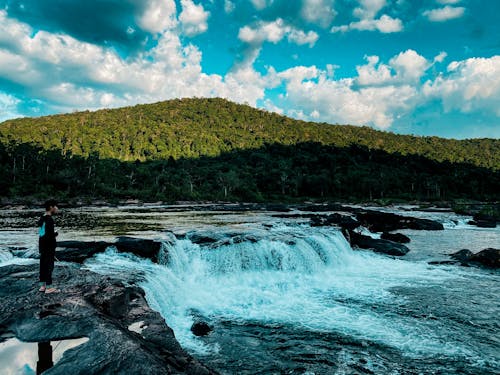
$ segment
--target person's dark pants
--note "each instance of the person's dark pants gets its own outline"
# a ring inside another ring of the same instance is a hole
[[[44,282],[48,285],[52,284],[52,274],[54,267],[55,251],[47,251],[45,250],[40,252],[40,282]]]

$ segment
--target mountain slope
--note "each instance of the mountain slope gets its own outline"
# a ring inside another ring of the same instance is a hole
[[[0,142],[8,147],[16,144],[27,143],[48,150],[54,149],[61,150],[61,155],[77,155],[82,156],[97,155],[102,159],[115,159],[126,161],[190,158],[204,156],[216,156],[228,151],[254,149],[270,144],[294,145],[300,142],[310,141],[337,147],[356,145],[393,154],[422,156],[438,162],[464,163],[500,171],[500,140],[488,139],[454,140],[431,137],[420,137],[383,132],[366,127],[312,123],[296,120],[222,99],[180,99],[156,103],[123,108],[11,120],[0,124]]]

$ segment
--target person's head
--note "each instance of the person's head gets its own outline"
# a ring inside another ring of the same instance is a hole
[[[45,202],[44,206],[47,213],[53,214],[57,213],[58,210],[57,201],[53,199],[50,199]]]

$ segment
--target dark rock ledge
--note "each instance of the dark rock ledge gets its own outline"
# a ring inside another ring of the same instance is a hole
[[[89,341],[65,352],[61,360],[45,373],[50,374],[209,374],[215,373],[192,357],[181,348],[172,331],[166,324],[160,314],[150,309],[144,297],[144,292],[138,287],[125,285],[120,281],[85,270],[80,269],[78,265],[55,266],[54,277],[62,292],[48,295],[37,292],[38,264],[31,265],[13,265],[0,267],[1,286],[0,291],[0,342],[14,336],[24,342],[40,342],[83,337],[88,337]],[[142,321],[143,330],[139,333],[129,330],[130,325]]]
[[[161,246],[161,242],[156,241],[149,239],[144,239],[129,237],[118,237],[117,241],[113,242],[99,241],[58,241],[56,252],[56,256],[59,260],[71,262],[82,263],[87,259],[98,253],[104,252],[108,246],[113,246],[120,252],[127,252],[141,257],[150,259],[157,263],[158,259],[158,255]]]

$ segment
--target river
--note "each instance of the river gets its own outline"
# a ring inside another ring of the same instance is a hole
[[[163,240],[161,262],[157,264],[131,255],[118,253],[112,248],[86,261],[84,266],[96,272],[120,276],[135,273],[142,274],[141,285],[152,308],[160,312],[183,347],[206,364],[225,374],[263,374],[278,373],[301,374],[500,374],[500,272],[452,265],[428,265],[429,261],[449,259],[447,255],[465,247],[475,252],[488,247],[500,247],[500,228],[484,229],[466,225],[468,218],[451,213],[408,211],[408,207],[391,208],[387,211],[437,220],[444,224],[445,231],[400,231],[412,239],[407,256],[398,259],[352,248],[335,227],[310,227],[305,219],[277,219],[272,212],[195,211],[169,207],[129,207],[68,209],[56,220],[61,240],[111,240],[120,235],[130,235]],[[36,250],[36,210],[1,210],[0,217],[4,222],[0,234],[0,265],[30,261],[23,258]],[[189,240],[189,233],[239,234],[240,240],[202,247]],[[200,319],[209,323],[214,331],[206,337],[196,337],[189,331],[193,322]]]

